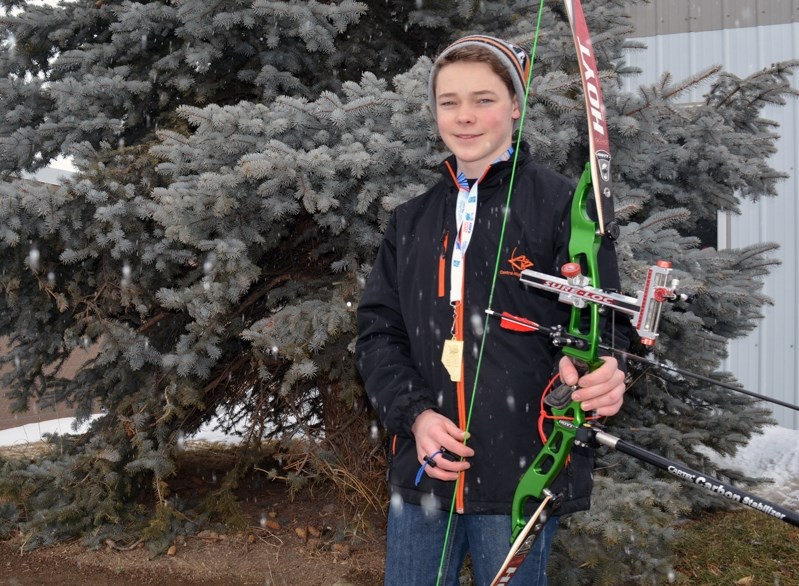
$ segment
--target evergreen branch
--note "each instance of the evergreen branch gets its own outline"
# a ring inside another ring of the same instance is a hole
[[[670,209],[654,214],[645,221],[640,224],[641,229],[651,229],[659,225],[665,226],[669,226],[686,219],[692,214],[686,209]]]
[[[232,317],[234,319],[244,314],[246,310],[259,301],[264,296],[277,287],[287,282],[292,281],[297,279],[297,276],[292,274],[284,274],[276,277],[262,287],[252,293],[243,301],[238,305],[237,309],[233,312]]]
[[[215,378],[203,387],[203,395],[207,395],[211,392],[228,377],[230,373],[239,371],[238,370],[243,366],[250,361],[251,357],[249,354],[241,354],[234,362],[230,364]]]
[[[719,73],[722,68],[719,64],[710,67],[686,80],[676,87],[664,93],[661,92],[668,89],[668,84],[671,79],[671,73],[668,72],[663,74],[659,83],[659,91],[654,91],[658,98],[666,102],[670,102],[681,94],[698,86],[709,78]],[[638,91],[643,94],[645,98],[645,104],[632,110],[621,112],[626,116],[634,116],[649,108],[654,105],[648,100],[645,90],[642,86]],[[654,90],[654,85],[650,87]]]
[[[162,320],[171,315],[171,312],[166,311],[162,311],[149,319],[143,323],[137,328],[137,332],[141,333],[145,333]]]

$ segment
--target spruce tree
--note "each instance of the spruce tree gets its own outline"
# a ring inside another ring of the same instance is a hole
[[[52,7],[5,0],[4,43],[0,61],[0,224],[0,332],[13,346],[3,360],[13,367],[2,382],[20,410],[38,402],[67,401],[81,418],[102,409],[89,433],[66,442],[39,463],[3,462],[0,491],[6,501],[0,527],[22,526],[31,547],[78,534],[90,542],[145,535],[155,550],[225,511],[170,501],[165,494],[183,439],[220,413],[223,428],[245,428],[242,456],[265,439],[304,441],[318,461],[354,467],[362,460],[357,447],[374,442],[375,423],[352,363],[355,307],[391,209],[432,185],[444,153],[427,108],[427,80],[432,56],[463,32],[487,32],[531,46],[536,13],[527,2],[396,2],[372,1],[116,3],[79,0]],[[620,81],[634,72],[623,61],[631,24],[623,0],[583,2],[601,70],[614,159],[613,183],[622,232],[617,245],[625,293],[639,290],[646,268],[660,257],[671,260],[692,303],[678,302],[664,314],[657,359],[729,380],[731,375],[717,372],[728,340],[754,328],[764,303],[759,280],[773,263],[771,243],[727,252],[704,247],[695,234],[721,210],[736,211],[739,199],[772,196],[781,177],[768,165],[777,130],[759,112],[793,93],[789,81],[795,63],[779,64],[746,79],[713,69],[676,82],[665,71],[660,83],[627,94]],[[687,490],[627,457],[601,451],[593,508],[566,521],[552,565],[559,584],[618,583],[621,577],[657,582],[672,571],[668,551],[676,519],[689,511],[720,505],[709,493]],[[702,449],[731,453],[769,420],[767,410],[732,392],[630,363],[631,384],[622,414],[610,421],[610,432],[690,465],[718,474]],[[574,48],[560,2],[547,1],[544,10],[524,134],[540,161],[575,178],[587,159],[586,123]],[[18,181],[19,174],[45,165],[59,153],[72,156],[79,173],[57,188]],[[100,349],[73,379],[58,378],[54,366],[88,347]],[[709,87],[703,104],[681,108],[681,95],[701,82]],[[326,468],[312,461],[292,480],[294,489]],[[130,504],[150,490],[160,507],[144,513]]]

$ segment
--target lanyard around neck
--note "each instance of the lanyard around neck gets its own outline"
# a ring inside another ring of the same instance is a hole
[[[458,182],[459,190],[456,207],[457,237],[455,241],[451,263],[450,296],[450,303],[456,303],[462,300],[464,273],[464,264],[465,254],[470,242],[474,230],[477,207],[478,193],[478,180],[469,188],[463,173],[459,172]]]
[[[456,304],[462,300],[464,277],[464,267],[465,255],[474,232],[478,200],[478,186],[481,180],[487,173],[491,166],[489,166],[479,179],[470,187],[468,180],[462,171],[458,171],[457,182],[459,191],[456,206],[456,217],[457,233],[451,261],[450,280],[450,304]],[[509,160],[514,151],[512,146],[491,164]]]

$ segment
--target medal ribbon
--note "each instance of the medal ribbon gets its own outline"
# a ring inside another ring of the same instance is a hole
[[[478,187],[480,180],[476,180],[470,189],[468,180],[464,173],[459,169],[456,183],[459,190],[456,206],[456,212],[457,238],[455,242],[451,261],[450,282],[450,303],[454,305],[462,300],[464,276],[464,258],[474,230],[478,199]],[[509,160],[514,152],[515,147],[511,146],[491,164]],[[490,165],[483,174],[481,178],[485,176],[490,168]]]

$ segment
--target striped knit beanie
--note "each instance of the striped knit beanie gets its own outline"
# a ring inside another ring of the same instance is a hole
[[[436,112],[435,81],[443,58],[456,49],[467,46],[483,47],[495,55],[510,74],[516,96],[521,107],[526,91],[527,79],[530,73],[530,59],[524,49],[502,40],[493,37],[482,35],[472,35],[461,38],[450,45],[438,56],[431,69],[428,88],[429,103],[433,119],[436,120]],[[516,120],[514,124],[514,130],[518,129],[521,120]]]

